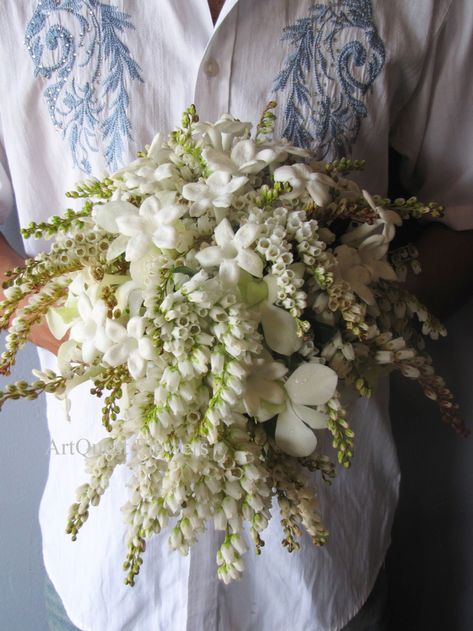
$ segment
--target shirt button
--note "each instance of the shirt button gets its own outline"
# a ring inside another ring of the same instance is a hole
[[[211,77],[215,77],[219,72],[219,66],[216,60],[212,58],[209,58],[204,65],[204,71],[207,76]]]

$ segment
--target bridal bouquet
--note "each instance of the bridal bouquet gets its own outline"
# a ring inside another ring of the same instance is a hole
[[[315,490],[308,480],[308,472],[316,472],[329,483],[335,468],[330,456],[317,450],[317,435],[330,431],[338,463],[348,468],[353,454],[354,438],[343,404],[347,391],[369,397],[380,377],[395,369],[418,381],[428,397],[437,400],[444,419],[465,434],[451,394],[433,368],[423,340],[445,334],[443,327],[399,282],[408,265],[417,266],[413,249],[388,250],[396,229],[405,219],[442,213],[439,205],[423,205],[414,198],[390,201],[361,190],[346,174],[364,166],[358,161],[314,162],[309,153],[270,136],[274,117],[271,103],[251,137],[251,125],[224,114],[216,123],[200,123],[193,106],[184,113],[182,126],[166,137],[159,134],[137,160],[103,180],[87,180],[68,196],[85,201],[82,208],[25,229],[24,236],[53,238],[52,248],[9,273],[1,309],[0,326],[8,331],[0,372],[8,375],[18,350],[26,343],[31,326],[45,319],[58,339],[68,336],[58,351],[58,373],[35,371],[37,381],[12,383],[0,395],[0,400],[36,397],[44,391],[67,400],[68,392],[81,382],[91,381],[91,396],[102,398],[102,421],[109,434],[85,461],[90,481],[79,488],[68,518],[67,531],[75,539],[91,508],[99,503],[117,464],[129,467],[129,501],[122,508],[129,530],[125,581],[133,586],[148,538],[169,526],[169,545],[185,555],[209,521],[227,534],[217,556],[218,576],[226,582],[242,575],[247,530],[259,552],[263,544],[261,535],[270,519],[273,497],[279,505],[285,547],[295,550],[303,528],[318,546],[328,537],[319,515]]]

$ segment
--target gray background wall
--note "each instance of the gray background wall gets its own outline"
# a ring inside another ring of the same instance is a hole
[[[392,379],[392,425],[397,442],[403,477],[400,506],[393,532],[393,542],[387,561],[390,584],[390,596],[394,617],[392,629],[398,631],[470,631],[473,627],[473,547],[471,543],[473,520],[473,461],[472,456],[473,438],[463,441],[440,422],[435,405],[423,398],[416,385],[405,380]],[[7,631],[47,631],[42,593],[44,572],[37,514],[42,491],[47,476],[49,441],[44,412],[44,404],[42,400],[34,402],[8,402],[0,415],[0,629]],[[471,381],[473,350],[473,302],[449,321],[450,337],[436,346],[435,355],[442,372],[448,378],[473,428],[473,385]],[[32,345],[25,349],[11,378],[0,380],[0,388],[11,379],[30,378],[31,368],[38,364]],[[13,218],[5,231],[19,247]]]

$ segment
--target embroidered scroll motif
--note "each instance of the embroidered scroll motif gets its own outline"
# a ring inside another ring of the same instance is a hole
[[[330,0],[325,3],[315,3],[310,7],[309,15],[284,29],[282,41],[288,41],[293,49],[282,70],[275,79],[274,91],[282,93],[279,100],[283,108],[283,135],[297,145],[313,150],[318,159],[332,159],[350,155],[351,149],[357,138],[362,120],[367,117],[366,96],[383,68],[385,60],[385,49],[374,22],[371,0]]]
[[[82,172],[91,173],[90,152],[96,152],[103,146],[107,165],[115,170],[120,164],[125,147],[125,141],[133,136],[128,111],[130,99],[127,87],[127,80],[142,82],[141,68],[134,60],[122,37],[126,31],[134,28],[129,15],[108,4],[94,0],[40,0],[26,29],[25,42],[34,65],[34,75],[48,82],[44,93],[52,123],[68,142],[75,164]]]

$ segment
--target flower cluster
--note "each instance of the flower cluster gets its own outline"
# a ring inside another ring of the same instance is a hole
[[[225,114],[215,123],[201,123],[192,107],[184,114],[182,126],[166,137],[158,135],[136,161],[102,181],[85,181],[70,196],[87,200],[81,210],[26,229],[25,235],[54,237],[52,249],[12,271],[6,283],[0,326],[9,329],[0,371],[7,374],[32,325],[45,318],[58,340],[67,334],[58,354],[58,374],[36,372],[38,380],[31,385],[21,382],[0,393],[0,402],[22,396],[32,399],[44,390],[64,398],[79,383],[91,380],[91,395],[103,398],[102,421],[109,433],[87,459],[88,483],[79,488],[66,528],[74,539],[92,507],[99,502],[118,463],[130,467],[129,500],[122,510],[129,527],[126,583],[134,584],[148,537],[168,528],[170,546],[185,555],[209,521],[226,534],[217,556],[218,576],[227,582],[242,575],[247,531],[259,551],[263,543],[262,534],[270,518],[273,497],[279,502],[285,547],[294,551],[303,528],[319,546],[328,538],[317,509],[316,491],[307,481],[306,470],[319,471],[325,481],[334,474],[329,455],[319,453],[317,435],[329,430],[340,465],[350,466],[355,439],[339,396],[343,387],[369,397],[379,378],[395,368],[419,382],[429,397],[438,399],[444,417],[461,432],[465,431],[450,393],[433,369],[422,337],[444,335],[443,327],[397,282],[404,259],[388,256],[396,228],[406,218],[441,212],[435,204],[424,206],[415,199],[390,202],[362,190],[346,174],[361,165],[346,160],[329,164],[311,161],[310,154],[284,141],[268,139],[271,117],[268,109],[253,138],[250,125]]]

